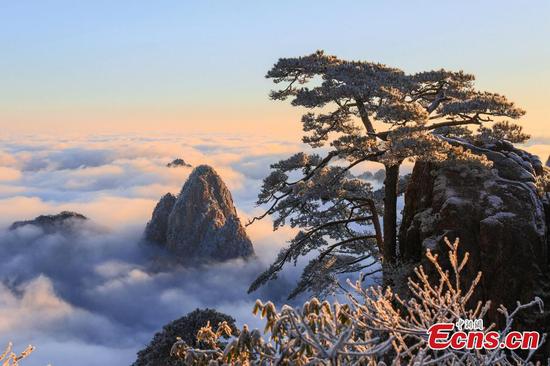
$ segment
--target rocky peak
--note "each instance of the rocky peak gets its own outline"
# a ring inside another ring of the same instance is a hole
[[[184,160],[180,158],[176,158],[171,162],[166,165],[168,167],[192,167],[192,165],[191,165]]]
[[[23,226],[32,225],[39,227],[46,233],[51,233],[59,231],[70,231],[74,229],[74,226],[88,220],[86,216],[75,212],[67,211],[63,211],[58,214],[50,215],[41,215],[31,220],[17,221],[12,224],[9,228],[9,230],[15,230]]]
[[[154,210],[152,220],[148,223],[145,233],[147,240],[158,243],[168,249],[179,262],[186,263],[209,261],[222,261],[235,258],[252,256],[254,252],[252,244],[239,220],[230,192],[221,178],[210,166],[200,165],[193,170],[177,198],[171,195],[165,195]]]

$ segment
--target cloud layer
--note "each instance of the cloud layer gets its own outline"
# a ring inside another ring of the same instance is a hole
[[[247,286],[265,267],[291,234],[288,229],[272,234],[270,222],[261,222],[248,229],[259,259],[248,261],[237,260],[220,265],[163,272],[150,272],[150,260],[156,256],[152,248],[140,243],[142,231],[158,199],[168,191],[178,193],[191,168],[167,168],[166,163],[179,156],[194,165],[205,163],[212,165],[220,174],[232,192],[242,220],[246,220],[259,211],[254,202],[262,179],[268,172],[270,163],[299,150],[299,146],[279,141],[209,136],[147,138],[143,137],[93,136],[68,140],[48,139],[0,140],[0,244],[3,254],[0,258],[0,335],[2,340],[12,340],[20,347],[32,342],[38,349],[26,363],[30,366],[51,364],[55,366],[78,363],[83,366],[100,364],[127,365],[134,361],[136,351],[143,347],[163,325],[198,307],[212,307],[232,315],[241,323],[258,324],[249,312],[256,297],[282,301],[288,290],[290,278],[295,278],[299,270],[290,270],[279,280],[254,295],[246,295]],[[32,218],[38,215],[56,213],[64,210],[78,211],[92,219],[73,233],[44,234],[38,227],[25,226],[13,231],[6,230],[13,221]]]
[[[158,199],[167,192],[178,193],[190,172],[190,168],[167,168],[166,164],[178,157],[194,165],[208,163],[218,171],[232,192],[241,220],[245,221],[261,211],[254,203],[263,178],[268,174],[270,164],[302,149],[300,145],[268,138],[206,135],[184,137],[94,136],[67,138],[32,137],[0,139],[0,319],[0,341],[12,340],[19,348],[31,343],[38,349],[25,364],[30,366],[51,364],[55,366],[72,365],[77,359],[80,366],[104,365],[129,365],[134,361],[136,351],[142,348],[163,325],[199,307],[211,307],[234,316],[240,324],[258,325],[259,321],[251,315],[252,302],[258,297],[282,302],[300,272],[300,268],[288,268],[279,279],[254,295],[246,295],[247,286],[270,262],[292,234],[292,230],[283,228],[273,233],[270,221],[264,220],[247,228],[259,259],[246,262],[239,260],[221,265],[154,273],[148,270],[153,248],[140,244],[142,231]],[[92,219],[74,233],[47,235],[37,228],[26,226],[13,231],[6,230],[13,221],[32,218],[38,215],[57,213],[63,210],[77,211]],[[530,148],[534,151],[549,151],[547,141],[538,141]],[[357,169],[377,170],[378,166],[368,165]]]

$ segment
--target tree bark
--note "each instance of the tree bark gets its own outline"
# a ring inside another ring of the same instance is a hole
[[[397,196],[399,176],[399,164],[394,165],[385,165],[386,175],[384,185],[384,206],[383,225],[384,237],[383,260],[385,264],[395,263],[397,254]]]
[[[379,249],[379,253],[383,255],[383,246],[384,248],[383,240],[383,236],[379,218],[378,210],[376,208],[375,202],[371,199],[369,199],[368,202],[369,209],[373,216],[372,221],[375,230],[375,234],[378,248]]]
[[[356,104],[362,121],[369,135],[374,135],[376,132],[371,121],[370,120],[367,110],[362,100],[358,98],[356,98]]]

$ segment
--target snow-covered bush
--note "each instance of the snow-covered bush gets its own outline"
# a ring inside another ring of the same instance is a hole
[[[427,346],[428,328],[436,323],[455,323],[460,319],[482,319],[490,306],[490,302],[469,303],[481,277],[480,272],[472,283],[464,284],[461,280],[461,273],[468,261],[468,254],[458,258],[458,240],[452,244],[447,240],[451,271],[445,271],[439,263],[438,257],[428,250],[426,254],[439,275],[439,281],[432,281],[421,266],[415,269],[415,279],[409,278],[408,286],[413,296],[407,300],[401,299],[390,287],[384,289],[380,287],[363,288],[361,279],[354,283],[349,283],[352,289],[345,304],[331,303],[314,298],[304,304],[301,309],[284,306],[278,311],[272,302],[264,303],[258,300],[253,311],[266,320],[264,333],[269,336],[268,340],[259,330],[250,330],[245,325],[239,335],[224,347],[218,346],[218,337],[232,334],[226,323],[220,323],[215,329],[209,324],[196,335],[200,341],[211,346],[207,350],[192,348],[182,341],[175,342],[170,353],[188,365],[390,365],[505,365],[528,364],[535,351],[520,355],[512,351],[505,351],[499,348],[492,350],[456,350],[449,348],[443,351],[434,351]],[[500,332],[503,338],[510,332],[517,312],[532,307],[538,307],[542,310],[542,301],[538,298],[527,304],[519,304],[513,312],[500,305],[499,310],[506,319],[506,328]],[[494,330],[493,324],[483,330]],[[539,345],[544,341],[544,335]]]
[[[34,347],[29,345],[26,349],[19,354],[19,355],[13,352],[13,346],[11,342],[9,342],[4,351],[0,356],[0,365],[5,366],[18,366],[20,361],[30,355],[34,349]]]

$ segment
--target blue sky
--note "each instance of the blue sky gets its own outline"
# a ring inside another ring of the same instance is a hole
[[[527,110],[526,127],[536,134],[545,134],[542,122],[550,114],[546,103],[549,93],[550,74],[549,70],[550,1],[484,1],[383,1],[331,1],[224,2],[220,1],[4,1],[0,2],[0,46],[3,51],[0,60],[0,127],[31,132],[58,126],[76,130],[105,125],[106,129],[141,129],[149,124],[210,129],[251,130],[259,123],[278,132],[281,125],[299,128],[295,112],[287,105],[271,102],[266,98],[271,84],[262,76],[279,57],[303,55],[321,49],[344,58],[363,59],[385,63],[411,71],[435,68],[463,69],[477,75],[479,88],[504,93]]]

